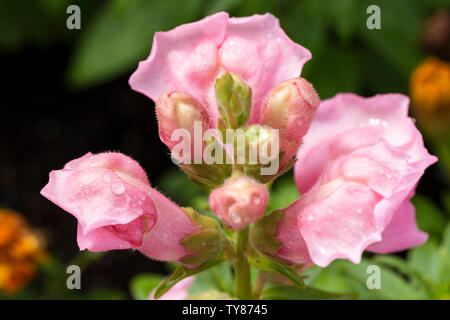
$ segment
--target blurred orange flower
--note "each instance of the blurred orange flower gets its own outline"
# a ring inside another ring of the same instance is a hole
[[[42,246],[42,241],[37,233],[31,230],[27,223],[20,214],[14,211],[6,209],[0,209],[0,291],[8,294],[12,294],[21,288],[33,278],[37,269],[37,265],[45,260],[47,255]]]
[[[411,76],[410,83],[411,95],[414,106],[421,113],[431,115],[450,114],[450,62],[442,61],[434,57],[429,57],[415,69]]]

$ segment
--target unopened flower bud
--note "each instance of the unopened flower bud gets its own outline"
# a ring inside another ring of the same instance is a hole
[[[215,86],[215,90],[218,108],[221,118],[218,125],[219,129],[231,128],[235,129],[247,123],[250,114],[252,94],[251,88],[237,75],[231,73],[227,73],[216,80]]]
[[[244,228],[250,224],[255,222],[264,214],[268,201],[268,192],[265,186],[245,176],[236,177],[232,177],[225,182],[224,186],[214,190],[210,195],[209,200],[211,210],[218,215],[226,226],[233,230],[239,230]]]
[[[203,142],[201,133],[209,128],[209,120],[208,113],[204,106],[189,94],[182,92],[170,92],[162,95],[158,100],[156,104],[156,112],[158,120],[159,133],[161,139],[171,150],[177,146],[180,142],[184,143],[183,147],[183,152],[191,151],[191,155],[197,154],[201,155],[203,148]],[[199,147],[195,148],[196,141]],[[190,161],[193,158],[189,157]],[[198,126],[197,130],[194,129]]]
[[[280,130],[280,138],[281,150],[285,152],[285,160],[289,159],[296,151],[302,142],[302,139],[308,130],[320,103],[320,99],[313,87],[309,82],[302,78],[298,78],[288,80],[279,84],[270,92],[262,106],[262,116],[260,124],[269,126]]]

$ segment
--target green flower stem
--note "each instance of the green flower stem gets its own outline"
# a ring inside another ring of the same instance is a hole
[[[261,294],[265,284],[265,280],[262,272],[261,269],[258,273],[255,284],[253,288],[253,292],[252,293],[253,299],[257,300],[260,299]]]
[[[250,266],[247,260],[246,252],[247,250],[249,239],[249,228],[247,228],[237,231],[235,235],[236,249],[236,260],[234,264],[235,272],[236,284],[236,288],[235,293],[237,298],[243,300],[249,300],[252,298],[251,285]]]

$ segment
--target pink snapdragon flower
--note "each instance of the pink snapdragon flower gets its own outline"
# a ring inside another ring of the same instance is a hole
[[[333,98],[323,101],[298,153],[294,172],[296,183],[302,197],[284,210],[284,215],[277,225],[274,236],[281,246],[273,255],[293,263],[306,264],[313,263],[325,268],[335,258],[344,258],[359,264],[363,250],[381,253],[398,251],[423,244],[427,239],[427,235],[418,229],[415,220],[414,208],[410,201],[419,180],[427,167],[438,160],[429,154],[423,144],[422,136],[414,124],[414,120],[407,116],[409,99],[401,94],[387,94],[364,98],[351,94],[339,94]]]
[[[137,249],[149,257],[160,260],[178,262],[183,258],[194,253],[180,244],[182,239],[200,231],[182,209],[150,186],[146,174],[136,161],[120,153],[106,153],[94,154],[89,153],[66,164],[62,170],[55,170],[50,173],[50,179],[47,185],[41,190],[42,195],[73,215],[78,221],[78,230],[77,241],[81,250],[87,249],[91,251],[104,251],[118,249]]]
[[[130,78],[129,83],[133,89],[151,98],[156,104],[161,139],[171,150],[174,144],[168,140],[166,127],[171,133],[176,127],[177,120],[166,117],[167,113],[161,112],[167,99],[160,98],[176,93],[184,96],[186,100],[196,101],[190,105],[198,107],[190,109],[207,110],[210,128],[217,128],[219,115],[215,90],[216,79],[229,72],[240,77],[252,89],[250,117],[247,124],[260,124],[262,119],[262,110],[265,98],[271,90],[284,81],[299,77],[303,66],[311,57],[311,53],[303,47],[293,42],[280,27],[278,20],[270,14],[238,18],[230,18],[226,12],[220,12],[193,23],[186,24],[166,32],[157,32],[154,37],[152,50],[149,57],[140,63],[138,68]],[[291,104],[300,103],[298,112],[291,111],[298,118],[305,108],[306,103],[313,104],[312,111],[317,107],[318,97],[303,79],[299,90],[292,94]],[[309,126],[311,117],[307,116],[302,123],[297,119],[298,132],[294,135],[295,131],[290,124],[286,132],[291,139],[295,137],[301,140],[298,133],[305,132]],[[296,96],[307,89],[302,98]],[[280,115],[279,122],[284,121]]]
[[[222,187],[216,189],[210,194],[209,201],[211,210],[219,216],[226,226],[233,230],[239,230],[246,227],[250,224],[256,222],[264,213],[266,209],[268,201],[268,192],[265,186],[245,176],[228,179]]]

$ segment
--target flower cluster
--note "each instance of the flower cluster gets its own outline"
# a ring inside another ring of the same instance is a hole
[[[300,76],[303,64],[311,58],[310,52],[290,39],[280,27],[278,20],[269,14],[234,19],[221,12],[194,23],[183,25],[169,31],[155,34],[151,53],[130,78],[130,86],[155,101],[160,138],[170,150],[181,169],[210,193],[209,205],[218,220],[202,215],[191,208],[181,208],[150,186],[146,174],[136,161],[120,153],[88,154],[65,165],[63,169],[50,172],[50,181],[40,193],[78,218],[78,243],[81,249],[100,251],[116,249],[135,249],[154,259],[176,262],[192,269],[214,260],[227,259],[235,263],[237,282],[249,281],[247,261],[266,261],[268,265],[304,266],[314,264],[324,267],[338,257],[358,263],[364,250],[376,252],[392,252],[422,244],[428,237],[416,227],[413,207],[409,201],[424,170],[436,160],[424,147],[421,135],[408,115],[408,98],[399,94],[388,94],[365,98],[350,94],[340,94],[322,102],[311,84]],[[269,183],[295,164],[294,175],[301,198],[290,205],[265,215],[269,194]],[[278,164],[274,173],[267,171],[269,164],[260,158],[252,162],[251,155],[254,149],[268,151],[265,156]],[[243,143],[230,143],[222,138],[231,130],[243,132]],[[238,285],[236,291],[239,298],[249,298],[247,288]],[[198,135],[198,130],[207,132],[207,138]],[[208,151],[215,161],[204,158]],[[235,232],[235,242],[229,235]],[[254,223],[250,235],[248,227]]]

